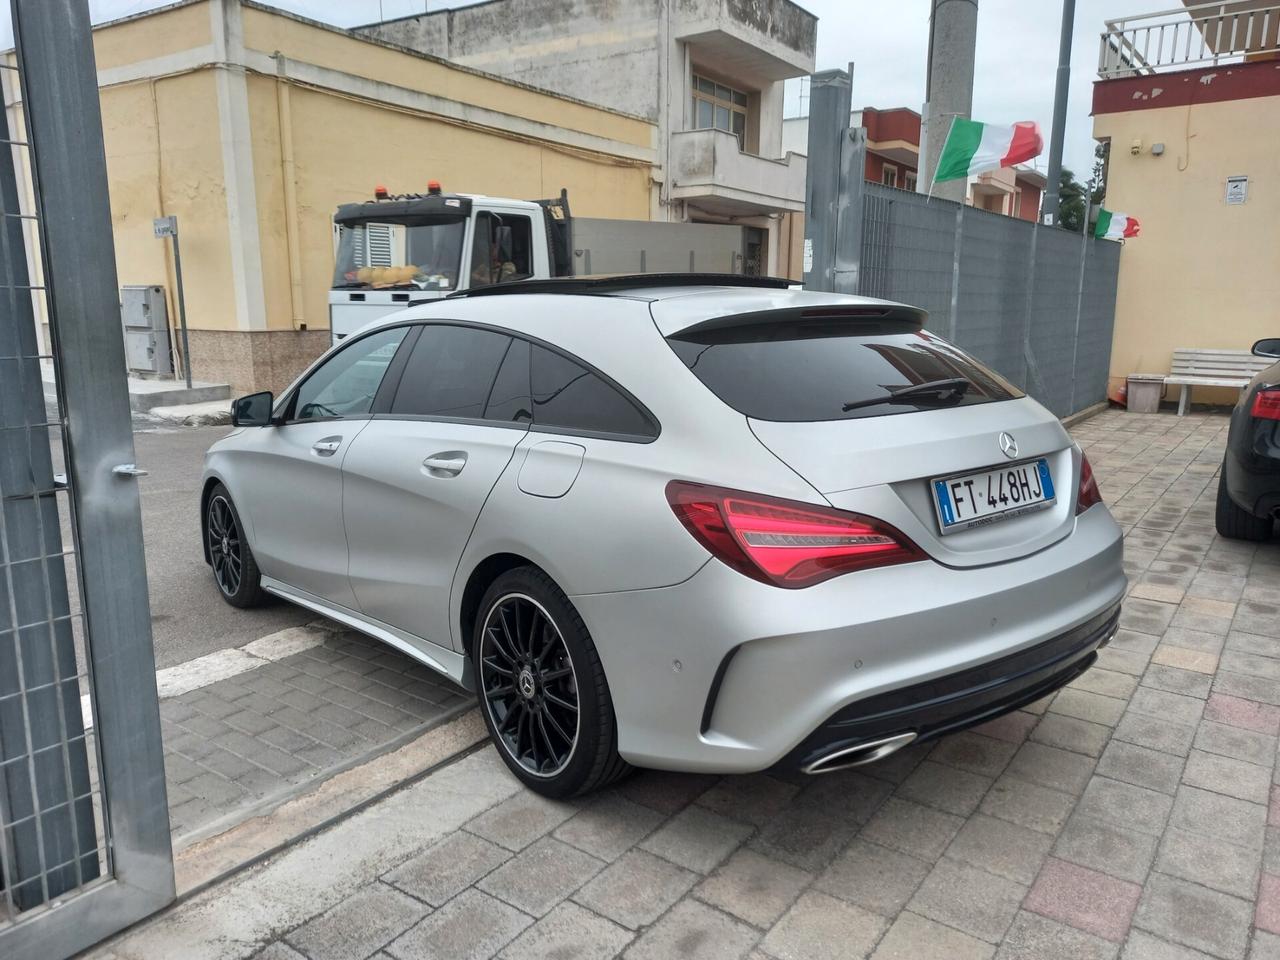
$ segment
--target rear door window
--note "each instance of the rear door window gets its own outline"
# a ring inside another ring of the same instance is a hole
[[[558,353],[532,344],[531,372],[534,427],[561,429],[568,432],[609,435],[630,439],[653,439],[658,433],[656,422],[619,389],[582,365]]]
[[[512,340],[489,395],[484,418],[491,421],[528,423],[533,419],[530,391],[530,345],[527,341],[517,338]]]
[[[771,421],[806,422],[880,416],[1014,399],[1023,395],[1016,387],[953,345],[929,333],[899,324],[790,320],[773,323],[755,323],[669,337],[667,342],[702,383],[732,408],[752,418]]]
[[[410,355],[391,406],[391,415],[447,417],[479,419],[484,416],[490,393],[511,341],[510,337],[493,331],[469,327],[448,325],[425,325]]]

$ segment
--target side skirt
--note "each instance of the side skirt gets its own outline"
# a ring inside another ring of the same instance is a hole
[[[446,676],[469,691],[474,691],[474,680],[468,659],[461,654],[341,606],[329,602],[266,576],[261,577],[261,586],[263,590],[346,625],[396,649],[428,667]]]

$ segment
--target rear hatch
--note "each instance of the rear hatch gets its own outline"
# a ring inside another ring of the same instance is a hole
[[[821,492],[832,505],[892,523],[938,561],[959,568],[1011,561],[1042,549],[1071,533],[1080,463],[1069,436],[1054,417],[1011,384],[951,344],[923,330],[924,313],[898,304],[835,302],[824,303],[767,310],[664,327],[661,302],[653,304],[655,317],[673,350],[708,389],[745,416],[760,442]]]

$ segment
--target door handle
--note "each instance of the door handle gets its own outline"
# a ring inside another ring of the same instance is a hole
[[[312,445],[312,450],[319,455],[326,457],[331,456],[341,447],[343,437],[338,436],[334,436],[321,439]]]
[[[423,462],[423,466],[429,475],[437,477],[450,477],[457,476],[463,469],[467,461],[467,454],[463,451],[445,451],[426,458]]]

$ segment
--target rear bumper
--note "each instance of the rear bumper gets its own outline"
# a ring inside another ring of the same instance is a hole
[[[1012,655],[930,681],[911,685],[854,703],[836,712],[778,763],[783,770],[802,769],[824,757],[864,744],[912,732],[916,744],[995,718],[1048,695],[1076,678],[1094,664],[1097,649],[1109,643],[1118,628],[1121,605],[1117,605],[1063,634]]]
[[[640,766],[728,773],[765,770],[788,758],[843,710],[904,690],[913,701],[924,687],[1027,653],[1028,663],[1045,665],[1054,658],[1034,650],[1111,613],[1125,594],[1121,531],[1102,505],[1074,519],[1073,533],[1052,546],[1019,560],[980,568],[953,569],[930,561],[858,572],[802,590],[782,590],[749,579],[712,560],[685,582],[665,588],[571,597],[599,648],[618,720],[618,749],[624,758]],[[1087,657],[1102,639],[1079,647],[1063,666]],[[996,700],[991,709],[1011,709],[1016,705]],[[1044,679],[1069,680],[1051,671]],[[966,691],[981,682],[961,682]]]
[[[1280,431],[1275,431],[1278,439],[1275,446],[1265,446],[1260,442],[1256,443],[1253,449],[1239,450],[1239,444],[1233,442],[1228,445],[1226,471],[1227,488],[1232,500],[1243,509],[1259,517],[1276,516],[1280,508]]]

